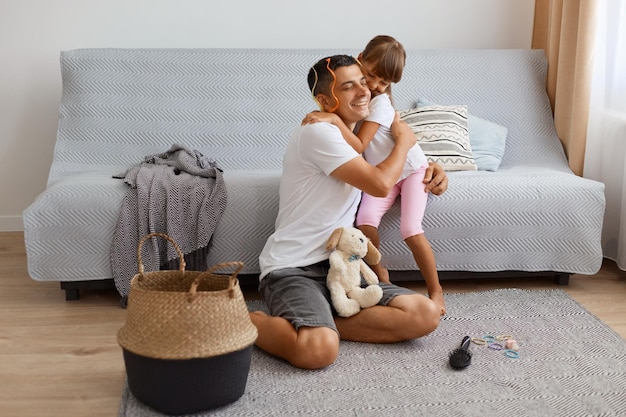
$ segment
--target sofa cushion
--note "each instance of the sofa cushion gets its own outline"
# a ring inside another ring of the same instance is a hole
[[[432,105],[430,106],[423,106],[408,110],[400,111],[400,118],[406,122],[416,135],[418,143],[429,161],[437,163],[447,171],[477,170],[473,155],[468,133],[467,106],[452,106]]]
[[[475,162],[478,170],[491,171],[496,171],[501,163],[505,148],[508,129],[504,126],[495,123],[477,116],[468,112],[468,129],[470,142]],[[417,107],[428,106],[436,104],[424,98],[419,98],[417,102]]]

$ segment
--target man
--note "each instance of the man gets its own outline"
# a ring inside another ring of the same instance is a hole
[[[280,189],[280,202],[275,231],[268,240],[260,256],[261,272],[259,290],[272,315],[254,311],[250,316],[259,333],[256,345],[267,352],[277,356],[300,368],[316,369],[331,365],[338,356],[340,339],[376,343],[391,343],[421,337],[435,330],[441,315],[436,304],[426,297],[396,285],[380,283],[384,294],[379,305],[363,310],[355,316],[344,318],[334,316],[326,283],[329,253],[324,246],[335,227],[352,227],[362,191],[375,196],[386,196],[400,176],[408,150],[416,143],[415,136],[405,123],[396,120],[392,127],[396,145],[388,158],[376,166],[369,165],[343,138],[337,127],[327,123],[305,124],[294,131],[285,152]],[[313,96],[322,110],[336,113],[350,129],[367,116],[370,92],[357,61],[350,56],[338,55],[319,60],[310,71],[308,79]],[[425,176],[426,188],[437,195],[447,189],[447,178],[440,166],[432,165]]]

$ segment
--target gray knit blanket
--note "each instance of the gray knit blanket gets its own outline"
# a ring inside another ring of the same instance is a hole
[[[218,222],[226,207],[227,195],[222,173],[214,161],[207,158],[200,152],[175,144],[167,152],[145,157],[143,162],[114,177],[122,179],[129,187],[122,204],[111,247],[111,266],[116,287],[122,296],[128,296],[131,278],[138,272],[137,250],[140,239],[149,233],[158,232],[167,234],[177,243],[184,255],[187,270],[206,270],[209,244]],[[177,268],[179,255],[171,244],[163,238],[155,237],[145,242],[142,247],[142,263],[146,272]]]

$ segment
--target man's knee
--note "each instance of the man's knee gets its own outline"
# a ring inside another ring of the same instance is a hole
[[[339,336],[334,330],[324,327],[318,327],[316,328],[300,328],[298,338],[298,354],[293,356],[292,365],[306,369],[318,369],[326,367],[332,364],[337,359],[339,351]]]
[[[418,312],[413,315],[419,335],[416,337],[421,337],[430,333],[437,329],[441,318],[440,308],[431,300],[424,296],[423,299],[418,308]]]
[[[408,296],[400,296],[395,298],[389,305],[402,309],[406,314],[406,321],[400,330],[406,332],[403,336],[406,340],[422,337],[436,330],[440,322],[441,315],[440,310],[434,302],[425,296],[416,294]],[[394,306],[394,302],[399,303]]]

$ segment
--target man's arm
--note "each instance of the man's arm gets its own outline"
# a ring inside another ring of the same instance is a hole
[[[386,159],[376,166],[372,166],[361,156],[354,158],[333,171],[331,175],[339,180],[347,183],[373,196],[384,197],[389,193],[398,180],[402,172],[408,151],[416,142],[416,138],[412,131],[407,124],[399,120],[396,115],[396,119],[392,125],[392,132],[395,141],[395,145],[391,153]]]

